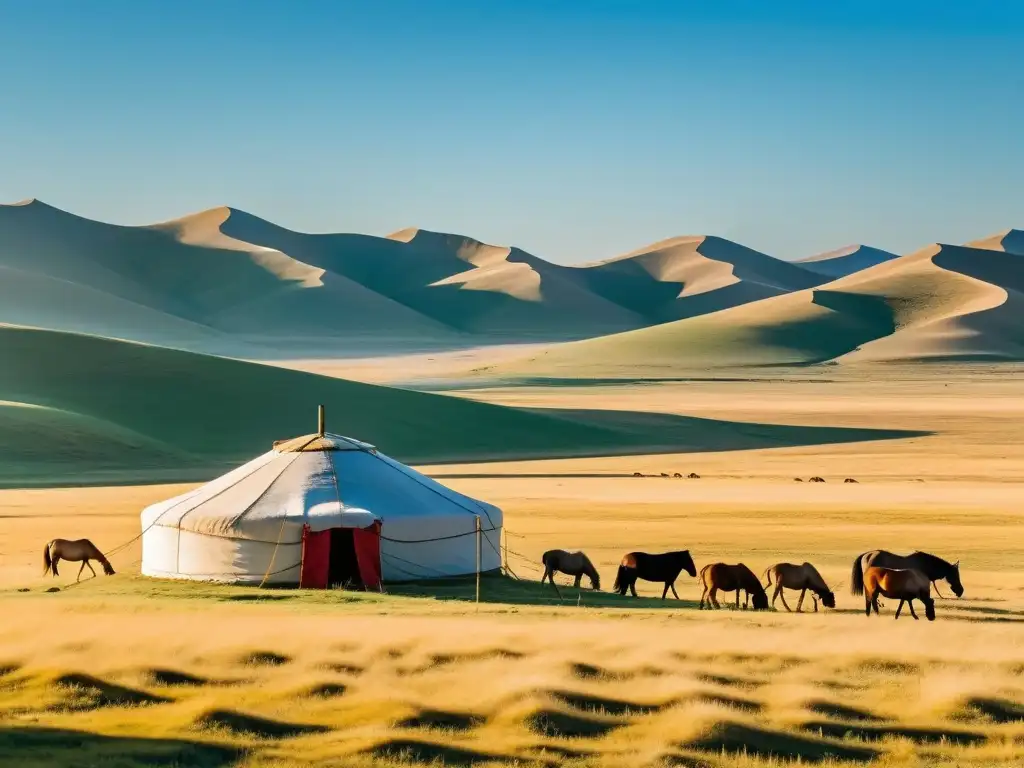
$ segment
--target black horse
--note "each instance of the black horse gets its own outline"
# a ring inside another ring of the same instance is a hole
[[[881,549],[860,554],[854,561],[851,576],[851,590],[854,595],[864,594],[864,573],[870,567],[917,570],[922,573],[929,579],[937,594],[941,598],[936,581],[945,579],[956,596],[961,597],[965,591],[960,580],[959,561],[951,563],[929,553],[917,551],[907,556],[901,556]]]
[[[617,572],[613,590],[624,596],[628,589],[634,597],[638,596],[635,587],[637,579],[655,582],[665,583],[662,598],[664,600],[670,587],[676,599],[680,599],[673,584],[683,570],[687,571],[691,577],[696,577],[696,567],[688,550],[658,554],[651,554],[640,552],[630,553],[623,557]]]

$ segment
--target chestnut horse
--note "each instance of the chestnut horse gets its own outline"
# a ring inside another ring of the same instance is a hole
[[[82,561],[76,582],[80,580],[81,575],[85,567],[89,568],[95,578],[96,574],[89,561],[96,560],[101,564],[106,575],[113,575],[115,571],[103,553],[88,539],[71,540],[55,539],[47,543],[44,549],[44,577],[49,571],[54,576],[58,576],[58,563],[61,559],[69,561]]]
[[[814,612],[818,612],[818,598],[825,607],[835,608],[835,596],[817,570],[812,564],[805,562],[801,565],[786,563],[780,563],[766,570],[767,586],[772,586],[772,576],[775,575],[775,589],[772,599],[772,607],[780,596],[787,611],[791,611],[785,599],[783,588],[801,591],[796,610],[801,613],[804,599],[807,591],[811,589]]]
[[[744,608],[752,596],[754,610],[767,610],[769,607],[767,595],[756,575],[744,564],[731,565],[723,563],[714,563],[704,567],[700,573],[704,588],[699,608],[703,609],[707,598],[709,607],[720,608],[716,596],[718,591],[736,592],[736,608],[739,608],[740,591],[746,591],[747,597]]]
[[[593,590],[600,590],[600,577],[597,571],[585,553],[578,551],[570,553],[564,550],[551,550],[543,553],[542,560],[545,570],[541,580],[542,585],[547,578],[554,587],[553,576],[555,572],[561,572],[575,577],[574,586],[579,589],[583,575],[589,576]]]
[[[613,589],[625,597],[628,589],[634,597],[638,596],[634,585],[638,579],[655,582],[665,583],[662,598],[664,600],[670,587],[677,600],[680,599],[673,584],[683,570],[696,577],[696,568],[688,550],[657,554],[634,552],[624,556],[618,569]]]
[[[915,620],[919,618],[914,611],[913,600],[918,598],[924,604],[927,619],[931,621],[935,619],[934,600],[930,597],[931,581],[928,576],[919,571],[907,569],[893,569],[874,566],[868,568],[864,573],[864,590],[866,615],[870,616],[872,608],[878,614],[878,596],[883,595],[888,598],[900,600],[894,617],[898,619],[904,603],[908,605],[912,616]]]
[[[933,583],[937,596],[942,597],[935,582],[945,578],[956,597],[961,597],[965,591],[960,580],[959,561],[951,563],[929,553],[917,551],[907,556],[902,556],[883,550],[876,550],[861,554],[854,560],[851,576],[851,590],[854,595],[862,594],[864,588],[863,577],[868,568],[874,566],[895,569],[912,569],[924,574]]]

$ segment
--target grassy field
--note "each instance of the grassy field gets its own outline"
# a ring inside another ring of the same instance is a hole
[[[484,578],[479,607],[470,584],[392,588],[387,595],[252,589],[160,582],[139,578],[137,542],[112,558],[118,574],[73,585],[75,570],[65,565],[60,579],[41,578],[41,547],[48,538],[88,536],[106,550],[137,535],[140,508],[181,490],[182,486],[0,490],[0,611],[0,763],[30,766],[279,766],[442,764],[747,767],[796,764],[910,766],[1015,766],[1024,760],[1024,578],[1021,572],[1024,463],[1015,426],[1024,410],[1024,384],[992,372],[973,379],[955,376],[667,383],[661,385],[483,390],[462,395],[516,406],[601,408],[804,426],[915,430],[918,436],[900,440],[655,455],[430,467],[432,476],[505,508],[510,567],[522,580]],[[560,596],[538,584],[540,553],[551,547],[587,550],[609,587],[624,551],[690,548],[697,563],[744,561],[759,574],[773,562],[812,560],[837,591],[838,610],[809,614],[698,611],[696,581],[683,577],[679,601],[655,599],[656,587],[642,584],[640,601],[562,586]],[[880,546],[903,552],[917,547],[962,562],[965,598],[937,600],[938,621],[892,620],[892,603],[870,620],[848,589],[850,565],[856,554]],[[824,476],[825,484],[796,483],[813,475]]]

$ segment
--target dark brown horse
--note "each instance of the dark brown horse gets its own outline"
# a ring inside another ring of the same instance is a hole
[[[872,566],[865,571],[863,577],[866,613],[869,617],[873,608],[877,616],[879,612],[878,601],[879,594],[888,598],[900,600],[894,617],[898,619],[904,603],[908,605],[912,618],[918,619],[913,607],[913,599],[919,599],[924,604],[927,619],[931,621],[935,619],[934,600],[930,597],[931,581],[927,575],[919,571],[908,569],[894,569]]]
[[[705,566],[700,573],[704,588],[699,608],[703,609],[707,598],[709,607],[720,608],[716,595],[718,591],[736,592],[736,608],[739,609],[740,590],[747,592],[747,602],[752,598],[754,610],[767,610],[769,607],[767,594],[756,575],[743,563],[733,565],[722,563],[716,563]]]
[[[878,567],[894,569],[908,569],[917,570],[928,578],[937,595],[942,597],[935,582],[945,579],[956,596],[961,597],[965,591],[960,580],[959,561],[951,563],[939,557],[926,552],[916,551],[906,557],[883,550],[876,550],[861,554],[854,560],[851,576],[851,590],[854,595],[862,594],[864,590],[864,575],[869,567]]]
[[[680,599],[673,584],[683,570],[696,577],[696,567],[688,550],[657,554],[651,554],[640,552],[629,553],[623,557],[617,572],[613,590],[624,596],[630,591],[633,596],[638,597],[634,583],[639,579],[655,582],[665,583],[662,599],[666,598],[667,593],[670,588],[674,596]]]
[[[101,564],[106,575],[113,575],[115,571],[103,553],[88,539],[71,540],[55,539],[48,542],[44,549],[44,577],[49,571],[54,576],[58,576],[58,563],[61,559],[69,561],[82,561],[76,582],[80,580],[81,575],[85,567],[89,568],[95,578],[96,574],[89,561],[96,560]]]
[[[574,587],[580,588],[582,576],[589,576],[593,590],[600,590],[600,577],[597,571],[586,554],[580,551],[570,552],[563,550],[551,550],[543,553],[542,560],[545,570],[541,579],[541,583],[548,579],[554,587],[555,583],[553,577],[554,573],[561,572],[575,577]]]

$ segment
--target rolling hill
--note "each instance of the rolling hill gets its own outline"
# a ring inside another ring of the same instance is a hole
[[[977,248],[936,244],[817,287],[768,298],[755,303],[640,330],[545,348],[522,359],[480,372],[484,375],[506,378],[618,377],[623,378],[670,377],[689,370],[729,367],[806,365],[831,361],[845,362],[1024,360],[1024,327],[1019,323],[1024,309],[1024,261],[1014,253]]]
[[[150,226],[126,227],[91,221],[32,200],[0,207],[0,322],[93,334],[240,357],[313,356],[454,348],[491,343],[578,339],[599,336],[693,316],[817,285],[827,279],[814,272],[716,237],[678,237],[608,261],[570,267],[554,264],[514,247],[493,246],[462,236],[408,228],[384,238],[357,234],[305,234],[225,206]]]
[[[453,397],[371,385],[213,356],[77,334],[0,325],[0,485],[100,484],[205,479],[270,448],[274,440],[311,432],[317,403],[326,404],[329,429],[368,441],[402,461],[421,463],[729,449],[873,439],[903,435],[885,431],[794,427],[736,423],[662,415],[607,412],[520,410]]]

